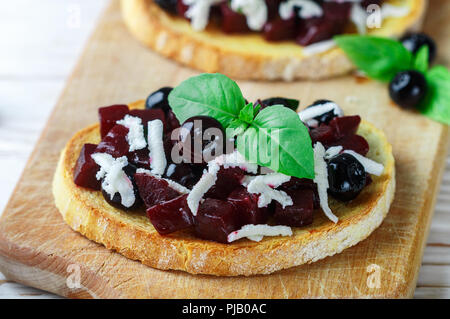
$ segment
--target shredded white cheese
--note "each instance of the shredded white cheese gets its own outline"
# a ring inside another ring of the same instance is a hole
[[[330,40],[326,40],[314,43],[307,46],[303,47],[302,52],[305,56],[311,56],[320,53],[325,52],[337,46],[333,39],[328,39]]]
[[[219,165],[225,167],[223,168],[237,167],[241,168],[243,170],[248,173],[257,174],[258,170],[258,165],[255,163],[251,163],[246,160],[243,155],[242,155],[236,150],[232,153],[228,154],[224,154],[220,156],[215,158],[214,161],[215,162]]]
[[[279,7],[279,14],[281,18],[285,20],[289,19],[293,16],[294,12],[294,8],[299,8],[299,17],[303,19],[307,19],[315,17],[319,17],[323,15],[323,11],[320,5],[315,2],[311,0],[287,0],[289,1],[282,2]]]
[[[338,217],[334,215],[329,207],[328,202],[328,195],[327,191],[329,187],[328,176],[327,165],[324,159],[325,153],[325,149],[323,145],[318,141],[314,146],[314,164],[315,176],[314,181],[317,185],[320,203],[320,205],[325,214],[329,219],[335,223],[339,222],[338,221]]]
[[[350,15],[350,19],[355,25],[359,34],[366,34],[367,13],[359,3],[354,3],[352,6]]]
[[[141,173],[149,175],[157,179],[160,179],[166,181],[170,187],[181,194],[186,194],[190,193],[190,190],[184,186],[174,181],[169,179],[163,178],[159,175],[156,175],[154,174],[150,171],[142,168],[138,168],[136,171],[136,173]]]
[[[194,186],[189,194],[187,198],[187,203],[193,215],[196,216],[200,202],[201,202],[204,195],[215,183],[217,179],[217,172],[213,173],[205,172],[200,179]]]
[[[221,2],[223,0],[182,0],[185,5],[189,6],[189,9],[185,12],[185,16],[191,20],[191,25],[194,30],[200,31],[205,29],[208,24],[209,20],[210,9],[213,5]]]
[[[163,124],[161,120],[157,119],[148,122],[148,146],[150,153],[150,164],[151,170],[153,174],[160,175],[164,174],[165,169],[167,164],[167,159],[166,161],[163,139]]]
[[[245,15],[246,17],[247,24],[250,29],[254,31],[261,31],[267,21],[268,17],[268,11],[267,6],[264,0],[231,0],[231,9],[236,12],[239,12]]]
[[[403,17],[407,15],[410,11],[410,8],[406,6],[395,6],[391,4],[387,3],[383,3],[381,7],[381,15],[382,19],[392,17]]]
[[[293,205],[293,201],[289,195],[283,191],[273,189],[288,181],[292,178],[291,177],[280,173],[272,173],[270,174],[257,176],[249,180],[247,179],[244,180],[244,184],[248,183],[247,188],[247,192],[255,194],[260,194],[258,201],[258,207],[266,207],[274,200],[280,203],[283,208]]]
[[[135,202],[135,198],[134,189],[132,183],[123,170],[128,164],[128,160],[125,156],[115,159],[110,154],[104,153],[95,153],[90,156],[100,166],[100,170],[97,172],[96,177],[99,180],[103,178],[102,187],[109,196],[112,199],[116,193],[119,193],[121,197],[121,204],[126,207],[131,207]]]
[[[343,152],[353,156],[361,163],[367,173],[379,176],[383,173],[384,169],[384,165],[383,165],[363,156],[351,150],[346,150]]]
[[[131,116],[127,114],[123,119],[116,122],[118,124],[125,126],[129,131],[126,137],[126,139],[129,145],[129,150],[130,152],[141,149],[145,148],[147,145],[144,135],[144,129],[142,124],[142,120],[138,117]]]
[[[239,230],[233,232],[228,235],[228,242],[232,242],[245,237],[249,239],[257,242],[261,241],[264,236],[292,236],[293,233],[291,227],[287,226],[271,226],[266,224],[262,224],[256,225],[249,224],[244,226]]]
[[[328,112],[333,111],[334,114],[339,117],[344,115],[344,114],[341,108],[335,103],[330,101],[322,104],[315,105],[311,107],[309,107],[297,113],[299,114],[300,120],[310,126],[314,126],[315,122],[317,122],[313,119],[318,116],[322,115]]]
[[[330,159],[337,155],[342,151],[343,147],[341,146],[335,146],[328,148],[325,153],[324,158],[326,159]]]

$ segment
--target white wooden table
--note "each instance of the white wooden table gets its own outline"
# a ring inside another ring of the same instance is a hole
[[[3,210],[40,133],[90,33],[94,27],[98,17],[108,0],[15,0],[13,1],[0,1],[0,189],[0,215]],[[450,156],[447,161],[447,168],[441,188],[419,276],[415,297],[420,298],[450,298]],[[57,298],[57,296],[9,281],[0,273],[0,298]]]

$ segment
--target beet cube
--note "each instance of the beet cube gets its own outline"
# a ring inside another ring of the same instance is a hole
[[[311,179],[302,178],[302,179],[295,177],[291,177],[291,179],[287,182],[283,183],[281,186],[282,189],[293,190],[303,189],[305,188],[314,189],[317,187],[313,180]]]
[[[129,109],[127,105],[111,105],[113,106],[102,107],[98,110],[100,126],[100,132],[102,140],[107,134],[116,124],[116,122],[124,118],[124,116],[129,113]]]
[[[147,208],[149,208],[157,204],[168,201],[177,197],[180,195],[178,192],[170,187],[167,181],[144,173],[136,173],[134,176],[140,196],[143,200]]]
[[[338,145],[342,146],[344,150],[352,150],[364,156],[368,154],[369,148],[368,142],[361,136],[354,134],[352,135],[348,135],[339,140],[335,143],[332,145]]]
[[[96,190],[100,190],[101,185],[100,181],[96,179],[96,174],[100,168],[91,157],[91,156],[95,151],[98,145],[94,144],[84,144],[82,148],[74,169],[74,183],[79,186],[89,188]]]
[[[361,121],[361,120],[360,116],[356,115],[357,116],[351,116],[337,117],[330,121],[329,125],[334,129],[336,140],[339,139],[343,138],[344,136],[351,135],[355,134],[358,128]]]
[[[245,33],[250,32],[247,22],[246,16],[243,14],[232,10],[228,2],[226,1],[220,4],[220,8],[222,15],[222,19],[221,26],[222,30],[226,33]]]
[[[132,152],[129,152],[128,157],[129,162],[130,162],[136,165],[137,167],[142,168],[149,168],[150,162],[149,152],[148,148],[144,148],[144,149],[137,150]]]
[[[295,227],[299,227],[307,225],[313,223],[314,199],[314,191],[310,189],[302,189],[298,190],[290,190],[286,191],[293,201],[293,205],[287,206],[283,209],[279,203],[276,203],[274,218],[277,224]]]
[[[156,230],[157,230],[159,234],[166,235],[189,227],[193,225],[193,217],[188,206],[186,201],[187,195],[182,195],[171,200],[153,206],[147,209],[147,215]]]
[[[322,143],[323,145],[327,145],[335,141],[336,140],[335,135],[334,129],[330,126],[325,124],[323,124],[319,126],[320,127],[310,129],[310,135],[312,142],[313,145],[318,142]]]
[[[228,243],[227,238],[228,234],[240,228],[238,215],[233,204],[229,203],[230,202],[215,199],[207,198],[199,207],[197,214],[194,219],[195,231],[198,237],[223,243]]]
[[[147,128],[147,126],[148,122],[157,119],[161,120],[166,127],[165,122],[166,121],[164,111],[161,109],[134,109],[129,111],[129,115],[140,118],[141,119],[145,129]]]
[[[245,175],[245,173],[242,169],[237,167],[229,168],[225,168],[221,167],[217,175],[217,180],[214,186],[210,188],[210,190],[206,193],[205,197],[219,199],[223,200],[227,198],[230,193],[235,189],[240,186],[241,182]]]
[[[123,156],[128,156],[129,152],[129,145],[126,139],[129,129],[121,125],[115,125],[102,140],[97,147],[95,151],[99,153],[106,153],[116,158]]]
[[[233,191],[229,196],[227,200],[234,205],[236,210],[239,217],[239,226],[250,224],[265,224],[269,216],[268,209],[267,207],[258,207],[258,201],[259,195],[249,193],[246,188],[241,186]]]

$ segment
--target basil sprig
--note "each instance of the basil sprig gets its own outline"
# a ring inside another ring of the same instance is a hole
[[[421,103],[418,108],[420,112],[434,120],[445,124],[450,125],[450,74],[447,68],[443,66],[435,66],[429,70],[428,59],[429,51],[427,46],[423,46],[415,55],[409,51],[398,41],[392,39],[372,36],[350,35],[343,35],[334,37],[335,42],[346,54],[355,65],[369,77],[384,82],[390,82],[399,71],[416,70],[423,73],[427,81],[427,95]]]
[[[173,89],[169,96],[169,103],[178,120],[182,122],[193,116],[204,115],[217,119],[226,129],[231,130],[236,138],[237,149],[245,158],[284,174],[301,178],[314,178],[314,164],[312,144],[308,131],[295,111],[281,105],[270,106],[259,111],[260,105],[255,106],[251,103],[246,103],[241,91],[236,83],[222,74],[201,74],[201,75],[189,78]]]

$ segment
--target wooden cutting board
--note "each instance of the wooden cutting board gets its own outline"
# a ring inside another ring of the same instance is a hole
[[[62,95],[29,161],[0,222],[0,269],[9,279],[65,296],[71,297],[184,298],[293,298],[316,297],[375,297],[386,298],[409,297],[413,295],[426,237],[444,164],[449,137],[448,128],[415,114],[403,111],[390,103],[386,86],[372,81],[362,81],[352,76],[319,82],[269,83],[239,82],[244,94],[251,100],[273,96],[285,96],[300,98],[302,107],[320,97],[337,101],[348,114],[359,114],[385,131],[393,147],[397,163],[397,188],[395,201],[385,221],[368,239],[340,254],[315,263],[284,270],[271,275],[233,278],[186,274],[182,272],[155,270],[110,251],[73,231],[65,224],[53,203],[51,181],[60,150],[74,132],[97,120],[97,107],[111,104],[125,103],[144,98],[152,91],[166,85],[176,85],[196,72],[171,62],[142,47],[130,37],[121,20],[118,2],[114,0],[101,19]],[[450,25],[446,22],[450,11],[450,2],[445,0],[433,0],[425,27],[439,42],[441,62],[447,64],[450,53]],[[71,285],[79,274],[82,284],[75,288]]]

